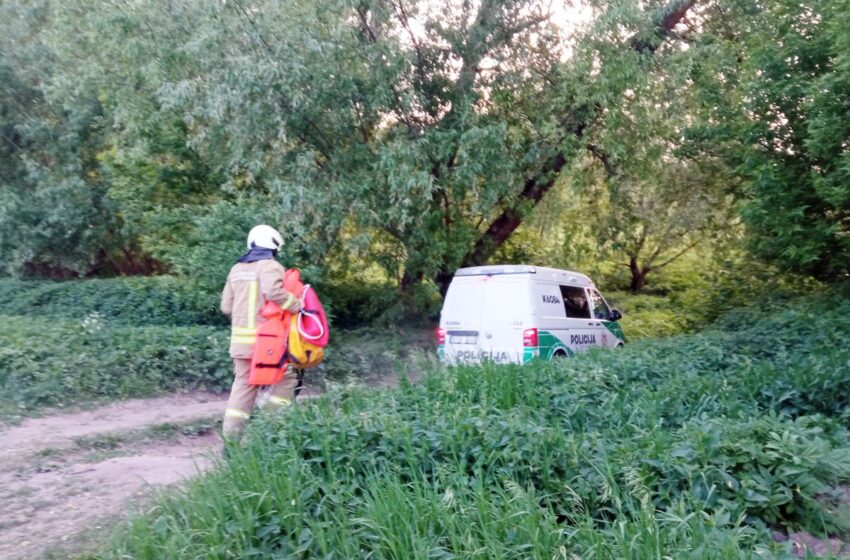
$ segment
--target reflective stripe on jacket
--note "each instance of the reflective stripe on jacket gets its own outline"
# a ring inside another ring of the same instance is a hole
[[[285,309],[292,307],[297,308],[297,299],[284,288],[283,283],[285,268],[272,258],[250,263],[238,263],[231,268],[222,293],[221,304],[222,312],[231,316],[231,329],[230,356],[236,358],[251,358],[256,337],[257,325],[264,320],[259,313],[266,300],[273,301]]]

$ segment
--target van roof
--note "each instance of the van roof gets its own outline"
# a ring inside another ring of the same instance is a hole
[[[593,281],[586,275],[582,273],[554,268],[525,265],[485,265],[458,269],[455,273],[455,277],[462,276],[502,275],[515,274],[519,275],[532,274],[539,278],[549,280],[568,283],[583,286],[594,286]]]

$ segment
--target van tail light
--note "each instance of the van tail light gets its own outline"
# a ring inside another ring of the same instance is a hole
[[[523,331],[523,347],[537,347],[539,338],[538,335],[538,328],[531,328]]]
[[[438,328],[436,331],[436,340],[438,345],[443,345],[445,344],[446,336],[446,330],[443,328]]]

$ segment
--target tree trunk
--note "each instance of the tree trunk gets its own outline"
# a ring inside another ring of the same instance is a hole
[[[558,174],[567,162],[566,158],[563,153],[558,153],[549,159],[544,165],[540,174],[533,178],[526,180],[523,190],[518,194],[518,203],[512,207],[504,210],[500,216],[494,220],[464,259],[463,266],[478,266],[486,263],[489,258],[510,236],[520,225],[524,217],[522,205],[529,201],[534,208],[555,183]]]
[[[440,293],[442,297],[445,297],[449,286],[453,278],[454,272],[445,270],[440,270],[435,277],[435,283],[437,284]]]
[[[631,274],[631,280],[630,291],[635,294],[640,293],[644,288],[647,274],[651,271],[650,267],[641,268],[636,257],[630,257],[629,267]]]
[[[413,273],[411,271],[406,269],[402,277],[400,284],[400,288],[403,295],[406,296],[411,295],[411,291],[414,286],[422,281],[424,275],[421,271]]]

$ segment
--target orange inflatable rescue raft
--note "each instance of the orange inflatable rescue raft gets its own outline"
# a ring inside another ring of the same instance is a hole
[[[317,366],[324,359],[324,347],[329,343],[329,328],[326,314],[316,293],[312,286],[303,284],[300,278],[300,272],[296,269],[291,269],[286,272],[284,287],[289,291],[299,294],[302,304],[302,311],[290,319],[287,349],[287,361],[300,369],[305,369]]]

